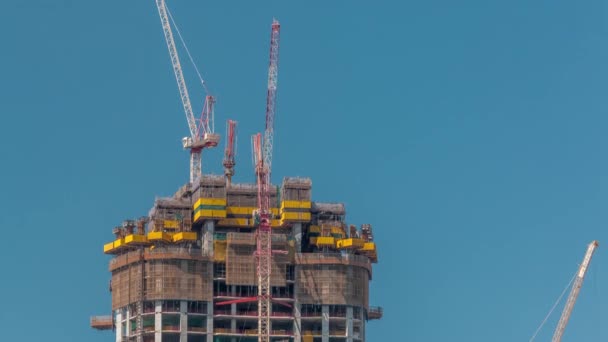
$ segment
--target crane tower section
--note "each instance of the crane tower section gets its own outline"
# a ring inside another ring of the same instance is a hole
[[[232,177],[234,175],[235,171],[234,171],[236,151],[236,134],[237,122],[233,120],[228,120],[227,125],[226,140],[226,144],[223,163],[224,168],[224,172],[226,179],[226,185],[229,186],[231,185]]]
[[[592,241],[588,246],[584,259],[580,266],[570,293],[563,311],[553,336],[552,342],[560,342],[579,294],[581,289],[586,272],[596,248],[600,244],[596,241]]]
[[[270,177],[272,162],[273,149],[274,131],[274,122],[276,105],[278,72],[279,52],[280,24],[275,18],[273,21],[271,28],[271,38],[269,62],[267,98],[266,111],[266,121],[264,137],[264,165],[268,170],[268,177]]]
[[[270,210],[271,174],[274,131],[274,121],[276,106],[276,98],[278,70],[280,23],[274,18],[271,27],[271,34],[266,108],[264,140],[262,144],[260,135],[254,136],[253,141],[258,190],[258,209],[259,221],[256,246],[258,286],[258,342],[270,342],[271,284],[272,246],[272,235],[271,226],[272,214]]]

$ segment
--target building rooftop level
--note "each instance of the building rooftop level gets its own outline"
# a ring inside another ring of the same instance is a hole
[[[111,276],[112,315],[91,317],[91,327],[100,330],[114,330],[117,342],[138,341],[181,341],[230,342],[236,338],[240,341],[257,341],[257,302],[249,300],[257,295],[256,263],[255,259],[257,220],[257,186],[253,184],[227,184],[223,176],[204,175],[194,186],[187,184],[169,198],[156,198],[148,216],[133,220],[127,220],[113,229],[114,239],[103,246],[103,252],[112,256],[109,265]],[[312,183],[309,178],[285,178],[280,186],[275,186],[271,200],[273,249],[283,252],[273,256],[271,278],[273,304],[271,310],[271,340],[300,342],[365,341],[366,321],[382,318],[382,308],[369,306],[369,283],[372,277],[372,264],[379,262],[371,225],[363,224],[360,228],[346,223],[346,210],[342,203],[313,202],[311,197]]]

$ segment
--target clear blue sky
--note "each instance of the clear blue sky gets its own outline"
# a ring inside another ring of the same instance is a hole
[[[381,260],[374,270],[371,303],[385,307],[385,319],[369,323],[368,341],[527,341],[574,272],[592,238],[605,243],[599,247],[565,336],[567,341],[596,341],[608,339],[608,209],[608,14],[605,1],[453,1],[428,0],[387,2],[351,1],[286,2],[282,1],[172,1],[168,2],[213,93],[218,97],[216,131],[223,132],[227,117],[241,122],[236,181],[253,181],[249,136],[263,127],[269,32],[273,15],[282,23],[274,181],[290,175],[312,176],[316,201],[345,201],[350,223],[373,223]],[[88,329],[89,315],[110,313],[108,257],[101,253],[102,244],[112,239],[111,229],[124,219],[146,215],[156,195],[169,195],[187,180],[187,153],[180,149],[180,140],[187,132],[154,1],[32,1],[4,1],[0,17],[1,50],[0,57],[0,224],[3,240],[0,250],[0,327],[5,341],[112,341],[113,336]],[[203,94],[191,67],[184,61],[195,109],[200,110]],[[220,172],[221,149],[206,152],[204,171]],[[559,313],[555,314],[537,341],[548,341]]]

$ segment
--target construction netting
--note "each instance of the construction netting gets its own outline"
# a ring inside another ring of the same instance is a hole
[[[149,216],[151,224],[150,231],[161,231],[165,228],[167,228],[167,222],[175,222],[169,227],[181,231],[190,231],[192,226],[192,204],[187,200],[171,198],[157,198],[152,208],[149,213]]]
[[[256,184],[232,184],[227,191],[227,206],[242,207],[258,207],[257,198],[258,188]],[[279,207],[278,203],[279,199],[279,191],[278,187],[271,185],[270,196],[270,206],[275,208]]]
[[[131,263],[124,267],[112,272],[111,288],[112,296],[112,310],[127,306],[128,304],[143,300],[143,277],[142,279],[143,272],[142,268],[143,262],[140,261]]]
[[[344,216],[346,213],[345,207],[343,203],[327,203],[313,202],[311,208],[311,212],[315,214],[326,215]]]
[[[110,265],[112,272],[112,308],[116,309],[138,301],[166,299],[176,299],[196,301],[209,301],[212,297],[212,274],[211,263],[208,258],[202,256],[201,250],[197,248],[188,248],[168,246],[120,255],[113,259]]]
[[[305,253],[296,255],[296,296],[301,303],[308,304],[353,305],[368,308],[369,284],[370,274],[369,269],[362,264],[363,260],[354,260],[353,256],[332,255],[327,257],[317,253]]]
[[[256,274],[257,270],[257,264],[254,255],[256,248],[256,242],[255,233],[238,233],[232,232],[227,234],[226,263],[226,284],[231,285],[257,285],[257,279]],[[280,252],[273,254],[271,274],[271,286],[283,287],[287,285],[286,280],[286,273],[288,262],[287,245],[287,237],[283,234],[273,234],[272,239],[273,250]]]
[[[245,207],[257,207],[257,194],[258,190],[256,184],[232,184],[227,188],[224,176],[214,175],[204,175],[201,181],[194,186],[192,192],[192,201],[193,203],[200,198],[226,198],[228,206]],[[271,185],[270,196],[270,206],[278,208],[282,200],[305,201],[311,201],[311,191],[312,183],[309,178],[285,178],[281,186]]]
[[[226,181],[224,175],[203,175],[200,182],[193,187],[192,196],[192,200],[194,204],[199,198],[226,198]]]
[[[285,177],[281,189],[281,200],[304,201],[311,201],[311,194],[312,182],[309,178],[305,178]]]

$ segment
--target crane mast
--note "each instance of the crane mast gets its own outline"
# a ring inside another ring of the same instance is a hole
[[[268,175],[270,178],[270,173],[272,161],[273,151],[274,125],[274,121],[276,105],[276,97],[278,74],[279,48],[280,28],[279,22],[274,18],[271,28],[271,40],[269,62],[267,99],[266,110],[266,122],[264,136],[264,163],[268,170]]]
[[[225,153],[223,163],[227,186],[230,186],[232,177],[234,174],[235,159],[236,151],[236,130],[237,122],[233,120],[228,120],[227,124],[226,141]]]
[[[263,163],[263,154],[261,133],[253,136],[254,161],[256,165],[256,174],[258,186],[258,207],[257,218],[259,222],[256,234],[256,244],[258,296],[258,342],[270,342],[270,326],[271,286],[270,278],[271,272],[272,250],[271,236],[272,238],[271,225],[272,217],[269,204],[270,200],[270,196],[267,170]]]
[[[266,113],[265,129],[263,139],[260,134],[253,135],[253,149],[255,168],[258,187],[258,211],[259,223],[257,231],[256,247],[258,286],[258,342],[270,342],[270,336],[271,280],[272,240],[271,224],[272,216],[270,207],[271,185],[271,173],[273,146],[274,123],[278,69],[280,23],[274,18],[271,29],[271,35]]]
[[[577,274],[570,293],[557,326],[553,335],[552,342],[560,342],[573,309],[581,289],[586,272],[596,248],[600,244],[596,241],[592,241],[588,246],[585,256]]]
[[[203,148],[216,147],[219,141],[219,136],[213,132],[212,121],[213,123],[213,106],[215,102],[214,98],[209,95],[205,98],[201,118],[197,121],[194,116],[192,107],[174,39],[169,19],[168,11],[164,0],[155,0],[158,10],[173,69],[176,79],[180,96],[185,113],[190,133],[190,136],[182,139],[183,147],[190,150],[190,183],[192,183],[201,176],[202,172],[202,152]]]

